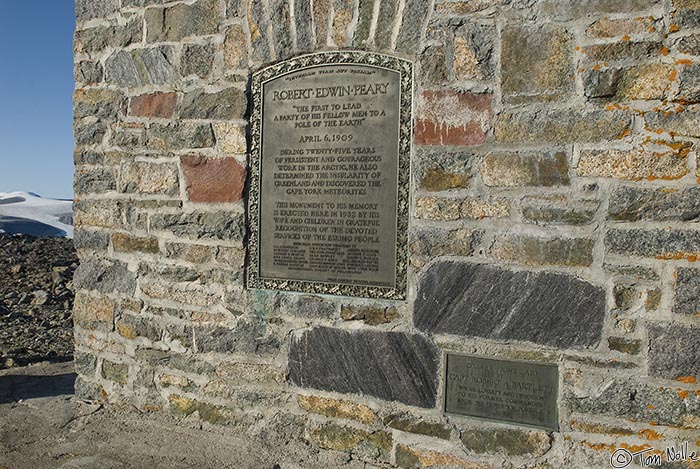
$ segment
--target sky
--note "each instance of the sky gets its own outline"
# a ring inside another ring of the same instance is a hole
[[[74,88],[72,58],[72,38],[75,22],[73,0],[0,0],[3,8],[0,17],[0,192],[24,191],[37,193],[45,197],[72,199],[73,151],[72,118],[72,93]]]

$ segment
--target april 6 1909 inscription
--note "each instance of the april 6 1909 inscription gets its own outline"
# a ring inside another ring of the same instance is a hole
[[[557,401],[558,395],[558,370],[557,365],[509,360],[502,360],[448,353],[445,358],[445,412],[540,427],[557,431],[558,425]]]
[[[316,54],[287,61],[258,73],[254,79],[253,160],[250,209],[251,217],[251,251],[249,285],[254,288],[268,288],[374,297],[401,298],[405,295],[406,237],[410,140],[412,67],[408,61],[360,51]]]

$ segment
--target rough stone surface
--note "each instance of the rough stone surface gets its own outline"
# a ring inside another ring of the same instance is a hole
[[[661,100],[669,97],[672,83],[677,73],[674,65],[660,63],[639,65],[628,68],[611,68],[603,70],[590,70],[584,77],[585,94],[590,97],[597,98],[614,98],[618,100]]]
[[[215,0],[198,0],[191,5],[185,4],[179,4],[163,8],[150,8],[146,10],[147,42],[179,41],[185,37],[212,34],[217,32],[220,20],[219,13],[219,2]]]
[[[82,259],[80,266],[76,271],[74,277],[74,284],[76,288],[96,290],[103,293],[114,293],[133,294],[136,286],[135,275],[133,272],[129,271],[125,263],[118,261],[112,261],[96,258]]]
[[[122,168],[119,187],[122,192],[135,192],[147,194],[152,194],[175,195],[179,191],[177,167],[173,164],[159,163],[135,162]]]
[[[548,16],[561,21],[565,21],[573,19],[583,18],[587,15],[594,14],[604,14],[638,12],[643,11],[652,7],[658,3],[658,0],[590,0],[585,2],[581,2],[576,0],[546,0],[540,4],[539,10],[540,14]]]
[[[506,236],[497,237],[489,251],[491,255],[498,259],[530,265],[590,266],[593,261],[593,250],[594,240],[589,238],[557,238],[551,239],[520,235]]]
[[[162,45],[154,48],[126,50],[116,52],[105,61],[105,82],[124,88],[129,88],[147,85],[160,85],[171,82],[179,76],[174,60],[174,50],[172,46]]]
[[[575,112],[569,111],[552,110],[532,113],[528,112],[503,112],[496,121],[494,133],[496,140],[503,143],[524,143],[541,141],[561,144],[573,142],[592,142],[604,140],[616,140],[631,124],[631,117],[620,111],[603,111]]]
[[[193,202],[218,203],[235,202],[241,199],[246,177],[246,170],[233,158],[209,158],[202,156],[191,155],[181,157],[182,164],[189,200]]]
[[[415,305],[414,323],[417,328],[426,332],[451,334],[472,337],[484,337],[503,340],[520,340],[563,348],[595,345],[600,340],[605,312],[605,291],[601,288],[567,275],[545,272],[515,272],[487,265],[451,262],[440,262],[433,265],[426,273],[420,284]]]
[[[143,117],[147,117],[168,118],[172,117],[177,101],[177,95],[174,93],[152,93],[131,98],[129,112],[130,116]]]
[[[676,135],[692,137],[700,137],[700,118],[697,113],[697,109],[693,107],[689,107],[678,112],[650,112],[645,114],[645,120],[649,129],[658,133],[664,132],[668,132],[672,135]]]
[[[195,75],[201,78],[207,77],[212,71],[215,52],[214,46],[210,45],[187,44],[183,47],[180,66],[182,76]]]
[[[214,146],[215,142],[214,133],[211,124],[199,124],[179,123],[165,125],[157,124],[151,125],[147,134],[148,136],[147,147],[160,150],[170,150],[193,149],[210,147]]]
[[[119,0],[77,0],[75,3],[75,11],[78,21],[85,21],[110,15],[116,12],[119,7]]]
[[[289,353],[289,380],[291,384],[302,387],[345,393],[357,393],[420,407],[434,407],[437,398],[438,349],[422,336],[399,333],[386,333],[362,331],[351,332],[324,327],[318,327],[304,333],[292,341]]]
[[[698,221],[700,217],[700,188],[691,188],[675,190],[661,189],[645,189],[629,186],[622,186],[615,190],[612,195],[609,204],[608,215],[611,220],[620,221]]]
[[[499,453],[508,456],[520,456],[529,455],[533,457],[538,457],[543,455],[551,448],[551,437],[546,432],[538,431],[528,431],[517,429],[486,429],[482,430],[472,429],[466,429],[462,433],[460,438],[466,449],[479,453]]]
[[[419,145],[451,145],[470,146],[482,144],[486,141],[486,132],[490,126],[492,114],[492,94],[482,94],[462,93],[449,90],[440,90],[436,91],[424,91],[418,100],[417,109],[417,117],[414,141]]]
[[[700,378],[700,326],[675,323],[648,323],[647,328],[649,336],[649,350],[648,354],[649,368],[649,375],[669,379],[682,379],[687,378],[687,382],[697,383]]]
[[[558,99],[573,91],[573,35],[560,26],[547,26],[536,29],[524,27],[508,28],[502,33],[501,67],[503,75],[502,82],[502,90],[507,102],[518,103],[534,101],[549,101]]]
[[[576,171],[579,176],[588,177],[602,177],[635,180],[646,179],[651,180],[660,179],[669,180],[681,178],[688,172],[687,165],[687,156],[689,152],[689,147],[675,144],[666,145],[662,143],[661,150],[641,148],[629,150],[586,150],[582,152]]]
[[[495,66],[493,54],[496,40],[496,27],[491,23],[482,23],[468,21],[455,30],[453,42],[455,80],[475,80],[480,81],[492,79],[495,71]]]
[[[480,170],[483,182],[488,186],[512,187],[517,186],[552,186],[569,185],[568,160],[564,151],[551,154],[529,153],[490,153],[485,157]]]
[[[214,93],[208,93],[201,91],[194,91],[185,94],[180,107],[180,117],[187,119],[242,119],[247,109],[247,100],[243,91],[235,87],[231,87],[222,91]]]
[[[680,268],[676,271],[675,280],[675,293],[673,311],[674,313],[700,316],[700,269],[692,268]]]
[[[637,228],[628,230],[616,229],[611,229],[606,233],[605,242],[607,248],[614,253],[631,256],[652,257],[659,259],[686,259],[692,261],[696,261],[700,255],[700,232],[691,230],[657,229],[646,229]]]
[[[219,212],[195,212],[179,214],[160,214],[150,217],[150,229],[155,230],[163,230],[172,232],[176,235],[194,239],[242,240],[244,231],[244,221],[241,213]]]

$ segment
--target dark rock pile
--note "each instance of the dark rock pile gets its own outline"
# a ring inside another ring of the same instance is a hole
[[[72,240],[64,238],[39,238],[26,235],[11,235],[0,233],[0,368],[26,365],[43,361],[62,361],[72,359],[73,343],[71,313],[74,297],[72,284],[73,274],[78,262]]]

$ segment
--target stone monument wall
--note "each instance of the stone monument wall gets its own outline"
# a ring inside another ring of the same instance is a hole
[[[82,263],[74,279],[77,391],[81,396],[133,404],[142,409],[187,415],[262,437],[271,433],[382,466],[495,468],[606,467],[617,449],[664,455],[667,445],[700,447],[700,266],[700,175],[696,150],[700,139],[700,4],[693,0],[177,0],[76,0],[74,125],[75,135],[75,242]],[[345,49],[379,52],[415,63],[406,300],[388,300],[246,288],[250,154],[251,75],[263,67],[307,53]],[[446,352],[557,365],[557,431],[443,413]],[[699,467],[688,460],[675,467]]]

